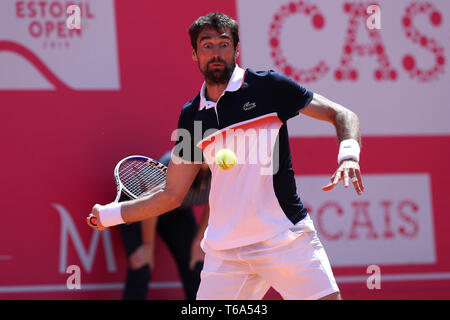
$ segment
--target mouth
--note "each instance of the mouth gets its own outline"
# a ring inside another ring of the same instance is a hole
[[[219,62],[212,62],[214,63],[210,63],[209,66],[213,68],[224,67],[225,65],[223,63]]]

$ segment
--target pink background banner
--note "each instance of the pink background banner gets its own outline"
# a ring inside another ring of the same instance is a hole
[[[240,67],[258,69],[273,69],[291,77],[312,91],[317,92],[355,111],[361,119],[362,142],[361,165],[366,191],[360,198],[350,189],[339,188],[331,192],[320,191],[335,170],[338,146],[333,126],[300,116],[288,122],[293,160],[299,193],[309,209],[320,237],[328,253],[344,299],[450,299],[450,217],[447,203],[450,181],[449,77],[450,4],[445,1],[378,1],[381,11],[381,30],[368,30],[365,9],[372,2],[236,0],[219,4],[202,0],[193,2],[143,1],[31,1],[5,0],[0,3],[0,68],[1,134],[3,143],[2,172],[2,230],[0,238],[0,299],[120,299],[126,273],[126,257],[118,228],[97,233],[86,226],[85,218],[94,204],[111,202],[115,199],[114,166],[123,157],[136,153],[157,158],[172,146],[171,134],[176,127],[181,106],[197,94],[203,80],[193,60],[187,29],[196,18],[211,11],[224,12],[239,20],[241,41]],[[155,266],[148,299],[183,299],[184,295],[174,261],[164,243],[157,237]],[[79,4],[82,11],[80,31],[68,31],[65,9],[69,4]],[[369,289],[367,267],[378,264],[381,271],[381,289]],[[67,289],[68,270],[72,264],[81,269],[81,289]],[[279,295],[271,289],[265,299],[280,299]]]

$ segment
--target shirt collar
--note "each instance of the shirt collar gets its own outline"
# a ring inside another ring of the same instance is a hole
[[[236,64],[235,68],[231,76],[226,88],[222,94],[222,95],[227,91],[233,92],[236,91],[241,88],[241,87],[243,83],[245,72],[245,70],[241,68]],[[202,110],[204,108],[208,109],[212,107],[215,107],[217,103],[212,101],[208,101],[205,96],[206,82],[204,82],[201,88],[200,93],[200,101],[199,110]]]

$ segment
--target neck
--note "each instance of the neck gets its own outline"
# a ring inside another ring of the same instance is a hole
[[[205,95],[206,99],[210,101],[217,102],[220,97],[226,88],[228,83],[222,84],[212,83],[208,83],[207,81],[205,91]]]

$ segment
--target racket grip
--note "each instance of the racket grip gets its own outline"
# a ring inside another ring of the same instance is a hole
[[[92,226],[97,226],[97,219],[94,215],[90,214],[89,219],[90,224],[94,225]]]

